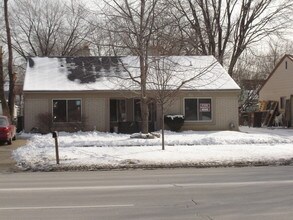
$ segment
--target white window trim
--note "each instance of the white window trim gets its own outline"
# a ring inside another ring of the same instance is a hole
[[[185,100],[188,99],[197,99],[197,104],[199,104],[199,99],[210,99],[211,101],[211,120],[185,120],[185,122],[190,122],[203,123],[212,122],[213,120],[213,110],[214,108],[213,103],[213,99],[210,97],[184,97],[183,100],[183,114],[185,118]],[[199,112],[198,113],[199,115]]]
[[[80,100],[81,104],[81,120],[82,118],[83,112],[82,107],[83,103],[82,105],[82,98],[52,98],[51,103],[52,108],[51,106],[52,118],[52,122],[57,124],[60,123],[82,123],[82,120],[77,122],[68,122],[68,105],[67,101],[70,100]],[[54,101],[57,100],[65,100],[66,102],[66,122],[54,122],[54,117],[53,119],[54,115],[53,113],[54,109]]]

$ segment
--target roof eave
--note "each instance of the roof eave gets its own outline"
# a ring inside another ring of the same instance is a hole
[[[99,92],[103,93],[108,92],[122,92],[126,91],[131,92],[138,92],[141,90],[25,90],[22,92],[27,93],[95,93]],[[182,89],[178,91],[185,92],[203,92],[201,91],[210,92],[239,92],[241,91],[240,87],[239,89],[197,89],[199,90],[193,89]],[[150,92],[155,90],[148,90]]]

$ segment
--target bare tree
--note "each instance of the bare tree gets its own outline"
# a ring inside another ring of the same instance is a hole
[[[3,59],[2,46],[0,46],[0,98],[2,109],[2,113],[8,117],[10,117],[10,113],[8,105],[6,99],[4,91],[4,86],[5,82],[4,77],[5,79],[4,75],[3,64]]]
[[[20,0],[15,2],[11,12],[13,20],[13,47],[21,56],[25,58],[29,55],[34,56],[70,55],[72,55],[76,53],[83,47],[87,37],[92,31],[91,27],[89,24],[90,17],[88,12],[84,5],[82,5],[75,0],[71,0],[69,4],[65,2],[57,0],[56,1],[36,0]]]
[[[105,21],[107,28],[104,30],[110,34],[111,44],[115,55],[121,48],[125,49],[133,55],[137,56],[139,60],[139,68],[140,74],[138,78],[135,78],[129,71],[129,76],[133,81],[139,85],[140,89],[142,128],[142,133],[148,133],[148,120],[149,116],[148,103],[150,100],[147,91],[147,78],[149,71],[149,54],[150,56],[151,42],[159,27],[158,19],[164,11],[164,7],[161,7],[160,0],[141,0],[137,1],[133,0],[114,0],[110,1],[104,1],[105,7],[103,8]],[[115,41],[111,40],[115,39]]]
[[[5,78],[7,77],[7,73],[6,75],[3,67],[7,65],[4,64],[5,57],[4,59],[4,52],[2,47],[3,43],[2,42],[3,36],[4,36],[6,31],[5,28],[5,19],[0,19],[0,34],[1,38],[0,47],[0,98],[2,110],[3,115],[5,115],[10,118],[10,114],[8,104],[5,95],[4,86],[5,88]],[[3,18],[4,18],[4,5],[1,4],[0,16]]]
[[[273,70],[281,58],[286,54],[292,54],[293,52],[292,40],[285,39],[283,40],[279,38],[277,39],[271,39],[267,42],[267,46],[265,51],[257,51],[253,53],[253,58],[255,61],[256,70],[263,78],[267,78],[267,77]]]
[[[15,99],[14,88],[16,76],[13,70],[13,56],[12,49],[11,34],[9,22],[8,9],[8,0],[4,0],[4,14],[5,18],[6,34],[7,38],[8,56],[8,66],[9,86],[9,95],[8,99],[9,115],[11,119],[11,121],[14,117],[14,111]],[[2,86],[4,82],[2,77]]]
[[[236,0],[189,0],[185,1],[175,0],[169,0],[170,4],[178,9],[179,15],[174,14],[180,19],[185,18],[185,23],[184,30],[187,36],[191,37],[195,40],[195,45],[199,48],[197,53],[207,55],[214,55],[222,65],[227,58],[228,72],[232,77],[234,68],[241,54],[250,46],[268,36],[275,35],[279,35],[283,30],[289,26],[289,19],[292,12],[293,1],[287,0],[244,0],[240,1]],[[194,34],[189,36],[192,29]]]
[[[165,127],[164,116],[174,101],[181,89],[186,90],[193,90],[200,89],[201,86],[205,86],[211,83],[215,80],[220,76],[216,74],[207,76],[206,77],[207,73],[212,72],[217,62],[215,61],[202,66],[201,69],[194,65],[192,57],[190,61],[188,57],[165,56],[167,57],[160,56],[160,57],[154,56],[156,57],[150,57],[149,68],[149,73],[147,83],[147,87],[150,92],[155,99],[157,103],[160,107],[162,132],[162,150],[165,150],[165,144],[164,133]],[[199,80],[206,78],[204,84]],[[201,62],[198,59],[197,62]]]
[[[246,52],[242,54],[242,55],[238,61],[234,71],[235,73],[234,78],[235,80],[241,88],[241,93],[239,97],[239,104],[241,112],[252,112],[257,110],[258,98],[257,94],[258,90],[261,86],[265,80],[265,76],[258,67],[259,60],[260,62],[260,58]]]
[[[65,21],[63,22],[62,31],[60,31],[58,39],[57,48],[56,50],[60,52],[62,56],[67,55],[76,55],[79,51],[83,49],[84,46],[89,44],[89,37],[93,32],[94,29],[92,25],[92,17],[87,8],[85,4],[81,4],[79,0],[71,0],[70,4],[65,6]]]
[[[235,74],[234,78],[240,86],[242,90],[242,93],[239,100],[240,102],[240,111],[248,111],[248,112],[257,110],[258,98],[258,91],[261,87],[265,80],[273,70],[281,58],[287,53],[292,53],[293,49],[291,45],[293,43],[288,40],[281,41],[280,39],[276,40],[270,39],[265,46],[266,50],[256,51],[251,50],[243,53],[239,59],[236,65],[234,70]]]

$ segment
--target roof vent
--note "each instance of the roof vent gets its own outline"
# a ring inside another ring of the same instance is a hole
[[[83,44],[83,47],[79,49],[76,53],[76,55],[81,56],[88,57],[86,56],[91,56],[90,51],[89,45],[85,44],[84,46]]]

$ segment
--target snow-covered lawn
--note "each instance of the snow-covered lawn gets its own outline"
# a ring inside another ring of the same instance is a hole
[[[80,169],[120,168],[129,167],[162,167],[195,166],[219,166],[246,165],[255,164],[259,165],[266,164],[290,164],[293,159],[293,129],[278,129],[256,128],[241,127],[240,132],[232,131],[214,131],[208,132],[200,131],[189,131],[177,133],[166,131],[165,140],[165,151],[161,150],[161,139],[136,139],[130,138],[130,135],[98,132],[59,133],[59,146],[60,164],[56,166],[55,147],[55,142],[51,134],[45,135],[31,135],[28,143],[24,146],[19,148],[13,152],[13,156],[19,166],[24,169],[39,170]]]

